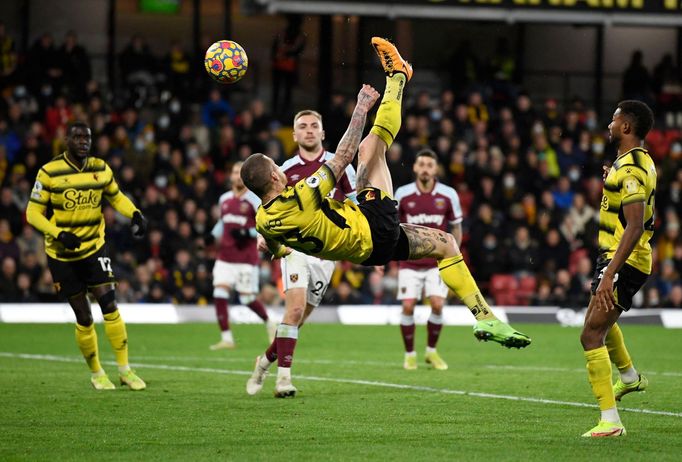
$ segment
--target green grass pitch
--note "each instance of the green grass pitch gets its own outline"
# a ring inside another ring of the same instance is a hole
[[[266,347],[265,329],[255,325],[234,325],[237,350],[212,352],[207,347],[219,338],[216,325],[128,325],[132,364],[149,385],[143,393],[123,389],[97,393],[89,384],[89,373],[78,353],[71,325],[0,325],[0,460],[254,460],[393,461],[462,460],[513,461],[532,460],[649,461],[680,460],[682,449],[682,362],[679,356],[681,332],[648,326],[624,326],[623,331],[636,364],[650,378],[649,392],[627,395],[620,406],[627,437],[592,441],[579,436],[597,423],[598,414],[587,380],[578,329],[546,325],[515,326],[532,336],[534,343],[525,350],[508,350],[495,344],[476,342],[469,328],[445,327],[438,349],[451,368],[447,371],[430,370],[423,362],[425,327],[417,326],[418,371],[402,371],[402,343],[397,326],[306,325],[302,330],[292,371],[299,394],[293,399],[273,399],[274,376],[269,376],[261,395],[247,396],[244,387],[255,357]],[[117,377],[112,354],[102,328],[98,326],[101,357],[112,380]]]

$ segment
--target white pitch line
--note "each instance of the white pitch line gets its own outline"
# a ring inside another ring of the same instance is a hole
[[[144,356],[135,355],[136,359],[152,360],[189,361],[198,360],[196,361],[219,362],[243,363],[252,364],[255,359],[251,357],[245,358],[224,357],[220,358],[218,357],[166,356],[152,356],[142,355]],[[383,361],[338,360],[324,359],[306,359],[296,358],[296,363],[307,364],[336,365],[361,365],[374,366],[395,367],[394,363]]]
[[[397,389],[436,393],[492,399],[498,399],[523,402],[560,405],[574,407],[593,408],[597,405],[586,403],[528,397],[448,389],[413,385],[355,379],[335,378],[297,375],[295,379],[323,382],[339,383]],[[251,375],[251,371],[240,371],[210,368],[204,368],[155,364],[134,363],[130,365],[141,368],[188,372],[195,372],[246,376]],[[80,363],[83,359],[51,355],[28,354],[0,352],[0,357],[74,363]],[[620,410],[629,412],[654,415],[658,415],[682,418],[682,412],[676,412],[634,408],[620,408]],[[108,365],[116,365],[114,361],[103,361]]]
[[[522,370],[528,371],[551,372],[572,372],[585,373],[586,369],[584,368],[565,368],[555,367],[533,366],[497,365],[483,365],[483,367],[493,369]],[[667,371],[659,372],[646,370],[646,375],[655,375],[675,377],[682,377],[682,372],[665,372]]]

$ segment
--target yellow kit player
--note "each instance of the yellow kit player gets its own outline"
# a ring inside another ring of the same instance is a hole
[[[626,432],[615,405],[625,394],[645,390],[649,381],[634,368],[617,321],[621,313],[631,307],[633,297],[645,282],[652,270],[652,252],[649,241],[653,233],[655,195],[657,176],[656,167],[646,150],[641,147],[655,120],[651,110],[644,102],[629,100],[618,104],[609,127],[610,138],[617,146],[618,152],[616,160],[610,169],[606,169],[600,213],[599,238],[600,255],[592,285],[593,294],[589,304],[581,339],[587,364],[589,382],[601,410],[601,417],[597,426],[585,433],[583,437],[602,437],[623,436]],[[612,385],[611,361],[617,366],[621,377]]]
[[[414,260],[429,257],[437,259],[441,278],[469,308],[476,318],[474,333],[478,339],[494,341],[508,347],[526,348],[532,340],[496,318],[480,292],[465,263],[454,236],[441,230],[412,224],[400,223],[396,203],[390,196],[393,186],[385,155],[401,125],[401,104],[404,87],[413,74],[411,65],[402,58],[395,46],[383,39],[374,36],[372,43],[386,73],[386,88],[373,126],[366,138],[360,143],[368,112],[379,98],[379,93],[368,85],[362,87],[348,128],[337,148],[335,155],[310,176],[287,188],[287,177],[271,159],[261,154],[253,154],[243,164],[241,174],[245,185],[263,200],[256,216],[256,226],[275,256],[287,255],[293,249],[328,260],[345,260],[369,266],[383,265],[392,260]],[[358,205],[349,200],[341,202],[326,197],[352,160],[359,147],[359,157],[356,181]],[[258,382],[265,373],[265,365],[257,364],[251,379]]]
[[[67,150],[44,165],[39,172],[26,210],[28,222],[44,234],[49,267],[58,295],[67,300],[75,313],[76,321],[75,335],[77,343],[92,373],[91,382],[96,390],[108,390],[116,388],[102,368],[99,360],[97,336],[87,295],[88,291],[96,298],[103,314],[105,331],[114,351],[119,371],[120,382],[133,390],[144,390],[147,384],[130,369],[128,362],[128,342],[126,328],[117,307],[115,297],[115,280],[105,246],[105,224],[102,212],[102,199],[106,199],[118,212],[131,219],[131,229],[134,237],[143,237],[146,231],[146,221],[139,210],[119,189],[111,169],[104,160],[89,156],[91,145],[91,131],[85,123],[75,122],[68,126],[66,137]]]

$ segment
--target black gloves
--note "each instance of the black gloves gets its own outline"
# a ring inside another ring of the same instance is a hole
[[[143,238],[145,236],[147,229],[147,221],[142,215],[139,211],[134,211],[131,221],[131,231],[134,238],[139,239]]]
[[[245,228],[235,228],[230,231],[231,236],[236,240],[239,241],[244,240],[250,237],[249,229]]]
[[[78,249],[80,247],[81,243],[80,239],[74,234],[70,232],[66,231],[61,231],[56,239],[67,249],[72,250]]]

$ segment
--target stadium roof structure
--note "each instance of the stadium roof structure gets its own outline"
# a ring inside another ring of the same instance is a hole
[[[536,23],[564,23],[592,25],[632,25],[656,27],[669,27],[682,26],[682,2],[677,0],[480,0],[379,0],[350,2],[333,0],[255,0],[255,2],[270,13],[290,13],[307,14],[377,16],[392,18],[412,18],[483,21],[499,21],[511,23],[529,22]]]

